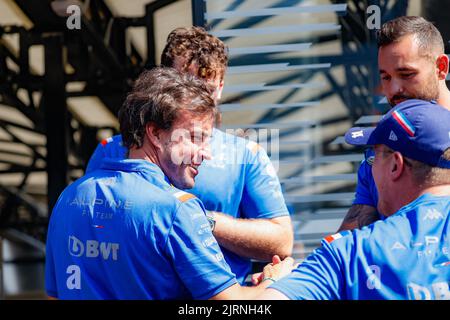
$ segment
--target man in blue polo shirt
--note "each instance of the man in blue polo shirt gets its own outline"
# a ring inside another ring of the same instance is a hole
[[[386,97],[390,105],[394,106],[407,99],[435,100],[441,105],[450,110],[450,92],[445,84],[449,68],[449,59],[444,52],[444,44],[441,34],[435,26],[421,17],[409,16],[404,16],[392,20],[385,23],[378,32],[377,39],[379,51],[378,56],[378,63],[381,80],[382,91]],[[362,162],[358,172],[358,181],[354,201],[338,231],[358,228],[367,225],[379,219],[380,215],[376,212],[376,207],[378,195],[371,172],[371,162],[373,158],[373,150],[369,149],[366,153],[366,159]]]
[[[46,258],[46,289],[49,296],[62,299],[246,299],[253,296],[292,267],[293,259],[288,257],[283,262],[267,266],[264,270],[265,281],[256,287],[241,287],[225,261],[222,253],[213,235],[202,204],[195,196],[180,190],[193,187],[202,160],[209,157],[208,139],[211,134],[216,110],[209,88],[203,81],[170,68],[155,68],[140,75],[119,112],[120,127],[124,142],[128,149],[127,159],[105,159],[100,169],[87,174],[66,188],[59,198],[51,216],[48,231]]]
[[[384,116],[376,128],[353,128],[346,133],[346,141],[351,144],[364,145],[374,145],[375,155],[372,171],[379,194],[377,209],[388,217],[361,229],[338,233],[325,238],[320,247],[289,275],[271,285],[260,298],[283,299],[450,299],[450,111],[434,103],[413,99],[401,103]]]
[[[291,255],[293,243],[293,232],[289,213],[286,207],[277,175],[265,150],[256,143],[224,132],[214,128],[211,140],[211,159],[205,161],[199,171],[194,188],[188,191],[196,195],[204,203],[215,236],[223,250],[225,258],[242,285],[246,278],[251,271],[251,259],[269,261],[274,254],[283,257]],[[198,27],[176,28],[170,33],[161,57],[162,65],[175,68],[182,72],[190,73],[209,82],[215,89],[213,96],[216,100],[220,100],[224,82],[224,76],[228,60],[226,47],[222,41]],[[102,141],[96,149],[89,162],[87,172],[94,170],[100,166],[104,158],[124,158],[127,150],[122,144],[122,137],[118,135]],[[217,120],[220,122],[220,113]]]

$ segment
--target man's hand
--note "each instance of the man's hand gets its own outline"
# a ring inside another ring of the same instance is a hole
[[[292,270],[298,266],[298,264],[294,264],[294,258],[288,257],[282,261],[278,255],[274,255],[272,259],[272,263],[265,266],[263,272],[253,274],[251,277],[252,285],[258,285],[266,279],[269,281],[269,279],[273,279],[275,281],[289,274]]]
[[[258,272],[260,273],[256,273],[251,276],[251,281],[253,285],[258,285],[263,280],[264,276],[263,272]],[[276,255],[272,257],[272,264],[277,264],[281,262],[280,256]]]
[[[257,285],[261,282],[263,277],[263,273],[261,272],[257,273],[255,273],[251,275],[251,280],[252,284],[256,286]]]
[[[258,285],[254,286],[241,286],[237,283],[229,287],[218,294],[210,298],[213,300],[242,300],[253,299],[259,295],[273,282],[268,279],[276,281],[289,274],[294,269],[294,259],[290,257],[281,260],[279,256],[275,255],[272,259],[272,262],[264,267],[263,272],[258,275],[255,279],[258,278]]]

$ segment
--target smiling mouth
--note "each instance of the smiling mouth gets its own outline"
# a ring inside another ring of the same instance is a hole
[[[198,169],[199,165],[194,165],[192,164],[188,166],[192,169],[192,170],[195,175],[199,174],[198,173]]]

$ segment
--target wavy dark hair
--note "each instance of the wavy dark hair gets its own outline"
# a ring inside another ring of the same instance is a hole
[[[224,43],[216,37],[207,33],[204,28],[194,26],[192,27],[183,27],[174,29],[168,36],[165,47],[161,56],[161,65],[168,67],[173,67],[174,63],[176,57],[184,58],[184,64],[181,71],[186,71],[194,62],[199,66],[197,76],[204,79],[215,79],[218,75],[223,80],[228,61],[228,49]]]
[[[211,116],[214,120],[217,114],[217,109],[212,98],[212,87],[204,81],[186,73],[181,73],[172,68],[159,67],[142,72],[135,82],[133,87],[119,111],[118,117],[124,146],[128,148],[135,147],[140,148],[143,144],[145,133],[145,126],[149,123],[154,123],[157,127],[165,130],[169,130],[179,115],[179,111],[186,111],[197,116]]]

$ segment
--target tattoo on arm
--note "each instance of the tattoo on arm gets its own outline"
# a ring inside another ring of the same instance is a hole
[[[352,205],[344,219],[338,231],[350,230],[357,228],[361,228],[370,224],[380,219],[379,218],[376,208],[366,205]]]

